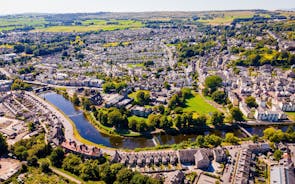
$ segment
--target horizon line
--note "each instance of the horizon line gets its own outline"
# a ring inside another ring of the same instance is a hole
[[[58,14],[82,14],[101,13],[148,13],[171,12],[216,12],[235,11],[289,11],[294,12],[295,10],[295,8],[281,9],[262,9],[256,8],[258,9],[233,9],[215,10],[162,10],[144,11],[98,11],[80,12],[28,12],[12,13],[0,14],[0,16],[18,15],[35,14],[49,14],[53,15]]]

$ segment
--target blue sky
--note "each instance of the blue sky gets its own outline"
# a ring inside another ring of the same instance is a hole
[[[80,12],[97,12],[101,11],[122,12],[158,11],[192,11],[215,10],[249,9],[266,9],[270,10],[295,8],[295,0],[0,0],[0,14],[29,13],[57,13]]]

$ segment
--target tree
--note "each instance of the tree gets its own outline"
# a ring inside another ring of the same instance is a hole
[[[150,100],[150,96],[149,92],[142,91],[138,91],[136,94],[136,98],[135,99],[138,104],[142,106],[145,105],[149,104]]]
[[[25,51],[25,46],[21,44],[18,44],[13,47],[15,53],[20,53]]]
[[[27,162],[28,166],[32,166],[37,167],[38,165],[38,158],[34,155],[30,157],[27,159]]]
[[[63,161],[62,168],[76,175],[79,175],[80,171],[80,165],[82,162],[81,158],[73,154],[69,154]]]
[[[252,55],[248,56],[248,62],[249,62],[251,66],[259,66],[260,64],[261,56],[257,54],[250,54]]]
[[[283,154],[283,152],[279,150],[276,150],[273,155],[275,160],[278,161],[280,160]]]
[[[212,93],[218,89],[218,88],[222,86],[222,78],[218,76],[214,75],[206,77],[205,82],[205,87],[207,87],[210,91],[210,93]]]
[[[74,93],[72,98],[72,102],[73,102],[75,106],[79,106],[80,104],[80,100],[77,94],[78,93]]]
[[[118,173],[117,175],[117,179],[116,181],[121,184],[129,184],[131,180],[134,175],[134,174],[130,169],[126,168],[123,168],[125,169],[121,169]]]
[[[165,109],[164,104],[163,106],[162,104],[158,106],[158,110],[160,114],[164,114],[165,113]]]
[[[42,162],[41,160],[40,167],[42,172],[47,173],[51,171],[49,167],[49,162],[45,160],[43,160]]]
[[[199,147],[204,147],[205,141],[204,136],[200,135],[198,135],[196,139],[196,145]]]
[[[226,104],[226,97],[227,97],[224,91],[218,91],[220,90],[213,92],[211,96],[213,100],[219,104]]]
[[[80,176],[81,178],[86,181],[91,180],[98,180],[99,178],[99,167],[98,163],[99,164],[97,160],[86,160],[82,165],[81,163]]]
[[[256,109],[258,107],[258,103],[257,105],[255,98],[251,96],[250,96],[246,98],[245,101],[245,102],[249,108],[255,107]]]
[[[8,146],[6,140],[0,132],[0,156],[1,156],[7,153],[8,149]]]
[[[29,84],[25,83],[21,80],[19,79],[15,79],[12,85],[11,84],[11,89],[14,90],[25,90],[29,91],[32,90],[32,86]]]
[[[135,173],[130,182],[130,184],[142,184],[146,183],[146,180],[147,178],[139,173]]]
[[[143,120],[139,121],[136,125],[136,131],[140,132],[144,132],[148,131],[149,128],[145,121],[146,120]]]
[[[121,112],[117,109],[113,109],[108,115],[108,124],[115,126],[117,128],[128,128],[128,121],[125,116],[123,116]]]
[[[27,149],[23,146],[21,145],[14,148],[14,153],[17,158],[21,160],[26,160],[28,156]]]
[[[258,135],[254,134],[251,138],[251,140],[254,142],[252,143],[256,143],[258,141],[259,137]]]
[[[232,118],[236,121],[244,121],[243,115],[241,111],[240,112],[239,108],[235,107],[233,107],[230,111]]]
[[[290,134],[294,133],[294,127],[290,125],[290,127],[289,125],[286,131],[286,133]]]
[[[53,150],[50,156],[50,160],[53,166],[60,168],[62,165],[62,163],[64,159],[64,154],[65,154],[62,148],[58,147],[57,148]]]
[[[168,89],[169,91],[171,87],[171,85],[167,82],[165,81],[164,84],[164,88]]]
[[[220,145],[221,145],[222,139],[222,138],[213,134],[211,135],[207,135],[204,137],[205,143],[205,144],[212,145],[212,146],[216,147]]]
[[[173,125],[171,121],[168,120],[167,116],[162,116],[160,119],[160,128],[167,129],[171,128],[172,124]]]
[[[236,144],[237,144],[239,140],[236,136],[235,137],[233,133],[226,133],[225,137],[225,141],[229,143]]]
[[[223,113],[219,112],[213,112],[211,119],[211,123],[215,126],[219,126],[223,124],[224,123],[224,119],[225,117]]]
[[[91,105],[92,105],[90,100],[87,98],[82,98],[82,104],[84,109],[88,111],[92,110],[91,109]]]
[[[112,174],[109,163],[105,163],[99,166],[100,175],[100,179],[104,181],[108,184],[111,184],[115,182],[113,181],[117,178],[116,177],[112,177]]]
[[[168,107],[172,109],[177,108],[175,107],[180,106],[180,100],[178,95],[176,94],[174,94],[171,98],[168,103]]]
[[[276,132],[276,129],[272,127],[270,127],[268,128],[263,131],[264,137],[265,138],[269,140]]]
[[[108,93],[113,92],[111,91],[115,89],[115,84],[111,82],[106,82],[108,83],[104,83],[102,86],[103,90],[105,93]]]
[[[116,180],[116,176],[120,170],[124,168],[124,166],[120,163],[116,163],[114,164],[113,164],[109,167],[111,175],[111,177],[110,182],[112,183]]]

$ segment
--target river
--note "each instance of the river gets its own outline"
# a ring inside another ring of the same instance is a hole
[[[183,134],[176,135],[160,134],[154,136],[155,141],[151,138],[139,137],[125,137],[127,138],[120,137],[116,137],[104,134],[100,132],[86,119],[84,115],[80,110],[76,109],[72,103],[61,95],[54,92],[48,92],[40,95],[40,96],[54,105],[66,114],[74,123],[79,133],[83,138],[95,143],[114,148],[122,148],[129,149],[149,147],[155,146],[155,142],[157,142],[162,145],[167,144],[177,144],[183,141],[194,140],[199,135],[215,134],[223,138],[227,132],[231,132],[231,130],[218,130],[202,132],[198,134],[191,134],[187,135]],[[247,128],[250,133],[255,133],[260,135],[263,130],[263,127],[255,127],[253,128]],[[240,130],[235,130],[232,131],[236,136],[241,137],[246,137]]]

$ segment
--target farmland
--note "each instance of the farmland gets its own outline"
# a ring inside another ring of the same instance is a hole
[[[46,32],[79,32],[98,31],[109,31],[118,30],[131,29],[135,29],[140,28],[144,26],[140,21],[124,20],[115,20],[109,21],[103,20],[99,20],[93,19],[95,20],[87,20],[82,22],[82,25],[61,26],[54,26],[45,28],[37,29],[37,31]]]

